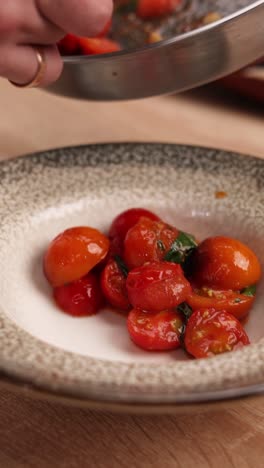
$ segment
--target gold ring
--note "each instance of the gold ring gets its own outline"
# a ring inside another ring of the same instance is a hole
[[[42,81],[46,71],[46,60],[44,55],[41,49],[39,48],[34,48],[35,52],[36,52],[36,56],[38,67],[36,74],[33,79],[29,82],[25,84],[19,84],[12,81],[10,81],[11,84],[17,87],[22,88],[29,88],[36,87],[40,85]]]

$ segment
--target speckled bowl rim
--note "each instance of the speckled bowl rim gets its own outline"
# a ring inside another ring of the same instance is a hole
[[[0,370],[5,374],[41,389],[85,399],[135,404],[176,403],[184,403],[226,398],[262,392],[264,384],[264,339],[237,352],[197,361],[177,362],[164,365],[152,363],[148,364],[112,362],[94,359],[61,350],[39,340],[20,328],[0,310]],[[156,148],[155,163],[163,164],[164,158],[172,164],[186,164],[184,153],[188,153],[189,163],[194,167],[199,162],[199,166],[207,163],[237,165],[250,169],[258,178],[260,189],[258,196],[262,198],[264,194],[264,161],[257,158],[220,150],[180,145],[152,143],[113,144],[93,145],[58,149],[17,158],[0,164],[0,184],[9,183],[6,175],[21,171],[30,179],[31,175],[30,168],[39,163],[44,171],[47,164],[63,168],[66,163],[65,154],[76,164],[80,158],[82,164],[95,165],[110,163],[114,155],[116,164],[122,164],[123,158],[122,154],[130,154],[129,161],[133,155],[143,151],[145,157]],[[0,202],[0,218],[8,209],[8,204]],[[147,161],[142,155],[136,158],[137,165]],[[222,370],[221,379],[215,379],[220,366]],[[100,161],[93,156],[100,152]],[[169,156],[173,151],[173,159]],[[116,159],[117,149],[119,155]]]

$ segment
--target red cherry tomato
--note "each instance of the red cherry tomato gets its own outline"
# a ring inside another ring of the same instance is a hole
[[[139,0],[137,10],[137,15],[142,18],[145,19],[153,17],[160,17],[168,15],[174,12],[177,6],[179,6],[182,2],[182,0]]]
[[[193,356],[197,358],[203,358],[238,349],[250,343],[247,334],[238,320],[232,315],[226,312],[213,309],[202,309],[194,312],[191,316],[187,324],[185,335],[185,346],[187,351]]]
[[[157,312],[175,307],[184,302],[191,292],[191,286],[184,276],[180,265],[167,262],[153,262],[132,270],[128,275],[126,284],[129,299],[134,308],[155,312]]]
[[[44,258],[44,272],[51,285],[55,287],[76,281],[84,276],[107,255],[109,247],[109,240],[101,233],[97,230],[89,227],[75,227],[67,230],[62,233],[53,240],[49,246]]]
[[[72,34],[67,34],[65,37],[58,42],[58,47],[60,51],[63,55],[73,55],[79,52],[79,38],[76,36]]]
[[[87,55],[105,54],[119,51],[121,49],[120,45],[116,42],[110,39],[106,38],[92,38],[80,37],[79,42],[82,54]]]
[[[161,261],[167,253],[175,239],[178,237],[179,231],[175,228],[161,221],[155,221],[145,218],[141,218],[127,233],[124,243],[124,256],[125,262],[130,269],[140,266],[147,262],[156,261]]]
[[[240,290],[250,285],[254,285],[259,281],[261,274],[261,269],[260,264],[256,256],[252,250],[240,241],[226,237],[216,237],[207,239],[200,244],[193,258],[193,276],[195,283],[199,286],[207,286],[218,289],[225,289]]]
[[[229,313],[233,315],[240,320],[246,316],[251,308],[254,302],[255,298],[254,296],[247,296],[231,290],[217,290],[204,287],[200,289],[195,289],[186,300],[186,301],[194,311],[195,310],[213,308],[217,310],[224,310]]]
[[[127,294],[126,285],[126,276],[121,270],[117,263],[114,259],[110,259],[104,269],[101,276],[101,286],[103,293],[105,297],[111,305],[117,308],[125,311],[129,309],[130,305]]]
[[[121,254],[123,246],[123,243],[127,233],[142,217],[147,218],[151,220],[158,221],[159,219],[155,214],[148,210],[141,208],[133,208],[123,212],[116,217],[111,224],[109,232],[109,236],[110,240],[114,247],[114,251],[118,250]]]
[[[127,325],[129,334],[133,342],[138,346],[146,350],[153,351],[162,351],[176,349],[180,346],[180,340],[181,330],[183,323],[181,316],[177,313],[173,311],[164,311],[153,314],[142,311],[141,310],[133,309],[128,316]]]
[[[54,298],[58,306],[65,312],[73,316],[79,317],[92,315],[98,312],[98,311],[103,305],[103,296],[99,284],[98,278],[94,274],[90,273],[87,276],[74,282],[54,289]]]

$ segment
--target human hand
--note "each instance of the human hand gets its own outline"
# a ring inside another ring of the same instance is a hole
[[[42,69],[42,77],[40,85],[45,86],[58,79],[61,73],[63,64],[59,53],[56,44],[67,32],[82,36],[93,36],[101,32],[112,14],[112,0],[6,0],[0,2],[0,76],[4,77],[16,84],[22,86],[31,83],[40,71],[36,46],[45,65]]]

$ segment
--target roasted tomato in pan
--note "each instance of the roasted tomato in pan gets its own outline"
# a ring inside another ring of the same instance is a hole
[[[57,304],[64,312],[77,317],[88,316],[96,314],[103,305],[103,297],[100,288],[99,280],[93,273],[89,273],[88,275],[72,283],[55,288],[53,292],[54,298]]]
[[[133,309],[128,316],[127,325],[129,334],[133,342],[138,346],[146,350],[153,351],[162,351],[176,349],[180,346],[180,339],[183,322],[181,316],[177,313],[173,311],[164,311],[157,313],[150,313],[135,309]]]
[[[51,285],[55,287],[70,283],[79,279],[86,275],[93,267],[106,257],[109,247],[109,240],[102,233],[95,229],[88,227],[75,227],[66,230],[54,239],[49,246],[44,256],[44,272]]]
[[[185,334],[185,346],[187,351],[196,358],[203,358],[235,350],[249,344],[249,339],[245,331],[239,321],[232,315],[222,310],[208,309],[203,309],[194,311],[187,323]]]
[[[161,221],[153,221],[147,218],[141,218],[138,223],[133,226],[127,233],[124,244],[124,260],[130,269],[140,266],[147,262],[157,261],[161,261],[169,250],[173,242],[177,237],[179,233],[177,229]]]
[[[190,284],[184,276],[182,270],[181,266],[173,263],[165,262],[153,262],[132,270],[128,275],[126,283],[127,291],[129,300],[133,307],[139,309],[156,312],[175,307],[184,302],[191,292],[191,288]]]
[[[215,308],[217,310],[224,310],[229,313],[233,315],[240,320],[244,318],[247,315],[253,304],[255,299],[255,295],[253,294],[248,295],[230,290],[218,290],[206,287],[198,289],[195,288],[186,301],[190,306],[194,310]]]
[[[130,303],[128,299],[127,291],[126,286],[126,280],[128,273],[124,264],[120,258],[111,258],[107,263],[101,275],[101,285],[102,291],[104,295],[107,300],[112,306],[124,311],[127,311],[130,307]]]
[[[221,289],[241,290],[249,285],[254,285],[259,281],[261,274],[261,269],[260,264],[254,252],[244,244],[238,240],[227,237],[219,237],[206,238],[198,247],[193,256],[193,278],[195,283],[199,286],[207,286],[212,288]]]

